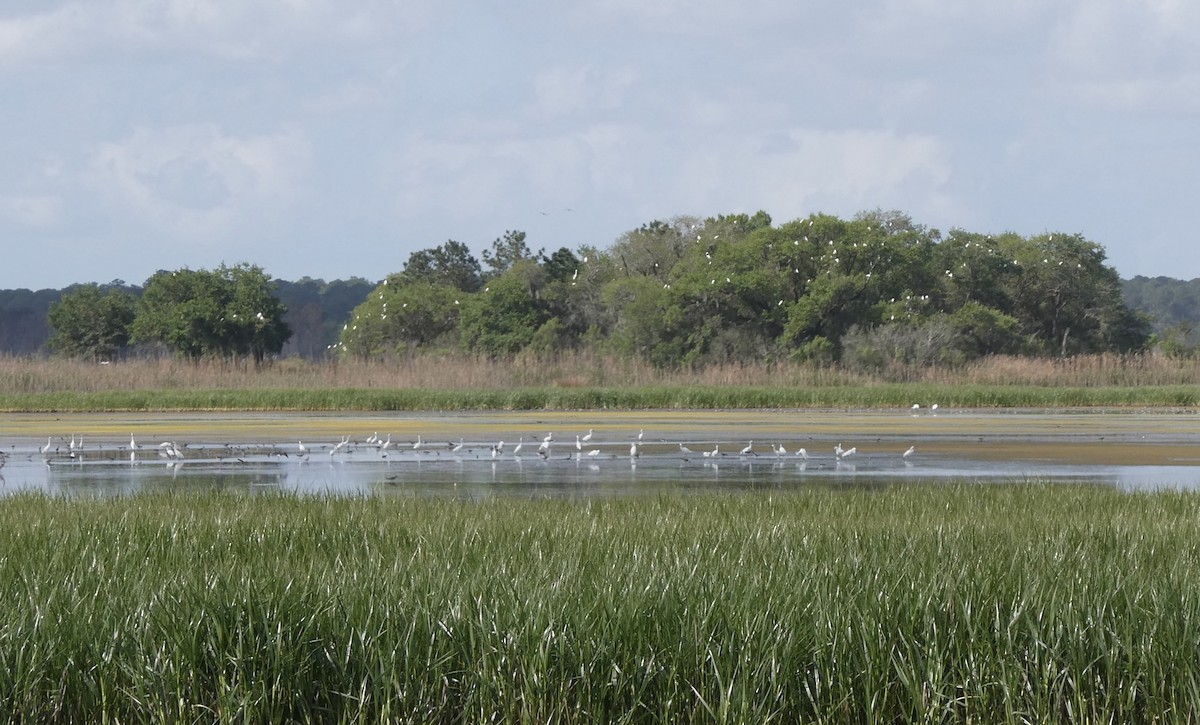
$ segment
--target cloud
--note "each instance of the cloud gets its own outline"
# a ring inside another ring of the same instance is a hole
[[[590,65],[569,67],[559,66],[543,70],[534,78],[535,98],[533,111],[536,116],[558,116],[611,110],[620,106],[628,89],[638,80],[638,72],[631,65],[620,65],[611,69],[599,69]]]
[[[31,196],[8,196],[0,197],[0,217],[26,227],[48,227],[56,225],[62,220],[64,207],[63,200],[57,196],[41,195]]]
[[[94,153],[86,179],[119,215],[132,215],[144,224],[187,238],[205,238],[251,218],[269,215],[294,196],[298,179],[304,176],[310,153],[307,139],[296,130],[286,130],[272,136],[228,136],[214,125],[199,124],[157,129],[139,129],[127,138],[102,144]]]
[[[681,193],[676,202],[703,214],[714,210],[749,211],[761,208],[782,219],[794,219],[814,211],[848,214],[874,207],[901,208],[918,216],[928,213],[943,213],[955,205],[945,189],[951,175],[950,149],[934,136],[869,129],[834,130],[798,128],[750,138],[728,137],[695,149],[684,164],[676,182]],[[737,209],[726,209],[732,203]]]
[[[141,0],[75,0],[60,3],[50,9],[0,17],[0,69],[35,63],[72,61],[115,54],[155,53],[176,55],[180,51],[238,61],[278,61],[289,58],[310,56],[328,46],[345,47],[418,31],[430,21],[433,3],[417,0],[400,5],[382,0],[357,3],[353,9],[333,0],[266,0],[250,3],[232,3],[221,0],[163,0],[155,3]]]
[[[1117,0],[1101,0],[1096,2],[1080,3],[1060,22],[1047,61],[1052,71],[1047,95],[1065,96],[1069,99],[1106,110],[1128,112],[1174,112],[1195,113],[1200,107],[1197,94],[1200,89],[1200,49],[1194,41],[1194,28],[1200,25],[1200,5],[1170,0],[1146,0],[1134,3]]]

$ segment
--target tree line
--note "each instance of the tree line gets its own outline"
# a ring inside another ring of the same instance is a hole
[[[1124,283],[1106,262],[1103,248],[1077,234],[989,235],[955,229],[945,234],[920,225],[902,213],[876,210],[845,219],[819,213],[776,226],[765,212],[653,221],[622,235],[608,248],[532,249],[523,231],[506,231],[476,258],[468,246],[454,240],[412,253],[403,267],[380,281],[271,280],[260,267],[246,264],[212,270],[160,271],[137,288],[120,282],[75,286],[51,301],[43,322],[50,351],[74,357],[110,359],[131,349],[162,349],[189,358],[220,356],[261,360],[278,355],[382,357],[455,349],[495,357],[578,349],[642,358],[663,366],[693,366],[716,362],[798,359],[874,368],[895,365],[951,364],[990,354],[1064,355],[1142,349],[1156,341],[1152,319],[1125,298],[1149,287],[1138,279]],[[1174,312],[1183,318],[1189,313],[1176,294]],[[0,292],[0,332],[6,298]]]
[[[434,349],[462,348],[494,357],[582,348],[640,357],[662,366],[796,359],[877,368],[892,365],[952,364],[991,354],[1063,355],[1143,349],[1151,341],[1151,320],[1124,304],[1120,280],[1101,247],[1077,234],[989,235],[955,229],[944,236],[898,212],[867,211],[848,220],[821,213],[776,226],[762,213],[655,221],[622,235],[609,249],[531,250],[522,232],[508,232],[483,253],[484,268],[464,245],[454,241],[413,254],[404,268],[381,282],[346,322],[335,348],[340,354],[373,357]]]

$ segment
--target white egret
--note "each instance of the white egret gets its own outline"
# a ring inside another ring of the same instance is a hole
[[[576,435],[576,447],[577,451],[582,451],[583,446],[581,437],[578,435]]]
[[[461,452],[464,447],[464,440],[460,436],[460,441],[451,449],[453,453],[457,453]]]
[[[517,457],[520,453],[523,447],[524,436],[522,436],[519,441],[517,445],[514,447],[513,452],[514,457]]]
[[[309,453],[309,449],[304,445],[302,441],[298,441],[298,445],[297,450],[300,455],[306,455]]]
[[[52,437],[48,436],[46,445],[41,449],[42,454],[45,455],[49,454],[52,446]]]
[[[597,457],[600,453],[600,449],[592,449],[586,454],[590,457],[593,458]]]
[[[915,453],[916,449],[915,446],[911,446],[902,454],[902,458],[907,459],[911,457]]]
[[[592,438],[594,433],[593,429],[589,429],[588,433],[584,435],[581,439],[584,443],[590,442]]]
[[[638,444],[636,441],[631,444],[630,451],[630,458],[637,458],[639,455]]]
[[[805,448],[801,447],[796,452],[799,457],[804,460],[808,460],[808,454]]]
[[[417,441],[412,444],[413,451],[418,450],[422,447],[424,443],[421,435],[418,435]]]
[[[753,441],[751,440],[746,447],[740,450],[740,455],[745,456],[749,455],[753,453]]]
[[[134,436],[131,432],[130,445],[130,450],[137,450],[138,446]]]
[[[381,447],[381,451],[386,452],[391,446],[392,444],[390,432],[387,436],[386,440],[382,443]]]

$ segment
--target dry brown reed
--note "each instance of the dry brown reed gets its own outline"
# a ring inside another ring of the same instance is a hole
[[[429,355],[381,361],[350,360],[314,362],[292,357],[259,367],[244,361],[209,360],[194,362],[171,359],[138,359],[103,365],[67,360],[0,356],[0,394],[12,394],[138,390],[406,388],[460,390],[559,387],[717,386],[775,386],[834,387],[896,382],[941,384],[1026,385],[1057,387],[1155,386],[1200,384],[1200,362],[1167,358],[1158,354],[1089,356],[1061,359],[990,357],[959,368],[936,367],[892,370],[876,375],[805,363],[724,364],[684,370],[663,370],[643,362],[588,353],[567,353],[549,357],[523,356],[501,361],[466,355]]]

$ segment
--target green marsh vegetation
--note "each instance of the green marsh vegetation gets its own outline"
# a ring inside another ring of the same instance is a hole
[[[1195,720],[1200,696],[1200,497],[1174,493],[1130,495],[1104,488],[1027,484],[1005,486],[921,485],[870,492],[811,489],[786,495],[666,496],[585,502],[501,500],[458,502],[392,497],[359,499],[174,495],[88,501],[17,495],[0,504],[5,556],[0,562],[0,709],[17,722],[69,721],[296,722],[999,722]]]
[[[702,368],[665,370],[645,363],[583,353],[566,353],[552,356],[519,356],[509,361],[458,355],[421,355],[406,359],[316,362],[288,359],[263,366],[210,359],[194,362],[171,359],[139,360],[102,365],[59,359],[0,358],[0,409],[13,411],[198,410],[468,410],[841,407],[845,408],[906,407],[916,401],[961,407],[1188,406],[1200,403],[1200,361],[1154,355],[1096,355],[1059,360],[992,356],[960,367],[917,367],[874,375],[807,363],[709,365]]]

